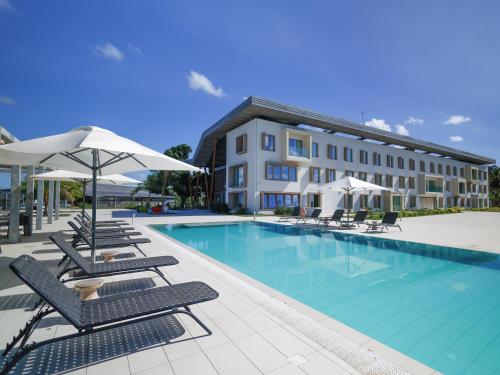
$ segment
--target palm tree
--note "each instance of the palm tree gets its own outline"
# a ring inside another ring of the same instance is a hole
[[[489,169],[489,191],[490,199],[492,203],[493,206],[500,206],[500,167],[494,167]]]

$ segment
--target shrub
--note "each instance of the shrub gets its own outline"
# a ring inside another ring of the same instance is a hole
[[[212,212],[219,213],[229,213],[229,209],[227,204],[225,203],[215,203],[212,208]]]
[[[473,208],[467,209],[468,211],[481,212],[500,212],[500,207],[488,207],[486,208]]]
[[[137,212],[142,213],[146,213],[148,211],[148,207],[144,206],[138,206],[137,208]]]
[[[291,215],[292,211],[293,211],[293,207],[287,207],[289,208],[281,207],[277,207],[273,212],[275,213],[273,214],[280,216]]]
[[[246,215],[250,213],[248,209],[244,207],[242,207],[238,208],[235,212],[235,214],[240,215]]]

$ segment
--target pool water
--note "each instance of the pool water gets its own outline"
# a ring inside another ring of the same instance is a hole
[[[446,374],[500,374],[500,257],[495,254],[413,243],[318,229],[307,229],[270,223],[240,222],[214,225],[152,225],[155,229],[361,332]]]

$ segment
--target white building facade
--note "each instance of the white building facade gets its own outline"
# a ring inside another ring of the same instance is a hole
[[[351,176],[392,189],[387,192],[372,192],[368,194],[353,194],[351,205],[354,209],[389,210],[459,207],[488,207],[488,179],[487,166],[415,149],[411,145],[405,147],[356,136],[345,130],[341,133],[322,128],[315,128],[306,123],[289,125],[266,115],[231,125],[232,129],[223,130],[224,142],[219,145],[222,156],[216,170],[219,175],[220,186],[216,195],[216,200],[226,202],[231,209],[245,208],[257,212],[272,212],[278,207],[320,207],[326,215],[337,208],[346,207],[347,203],[344,194],[327,190],[328,184],[345,176]],[[406,137],[401,140],[407,143],[413,138]],[[213,157],[218,153],[214,146]],[[357,126],[362,130],[367,127]]]

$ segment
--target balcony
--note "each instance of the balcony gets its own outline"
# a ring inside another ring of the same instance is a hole
[[[443,188],[444,187],[433,184],[428,183],[426,186],[426,193],[441,193],[443,192]],[[430,182],[429,180],[428,182]]]
[[[418,181],[418,193],[423,195],[427,194],[436,195],[443,194],[444,188],[444,178],[439,176],[419,174]]]
[[[282,160],[288,162],[293,162],[302,163],[311,161],[311,153],[312,137],[310,133],[301,130],[286,128],[284,128],[282,132]]]

